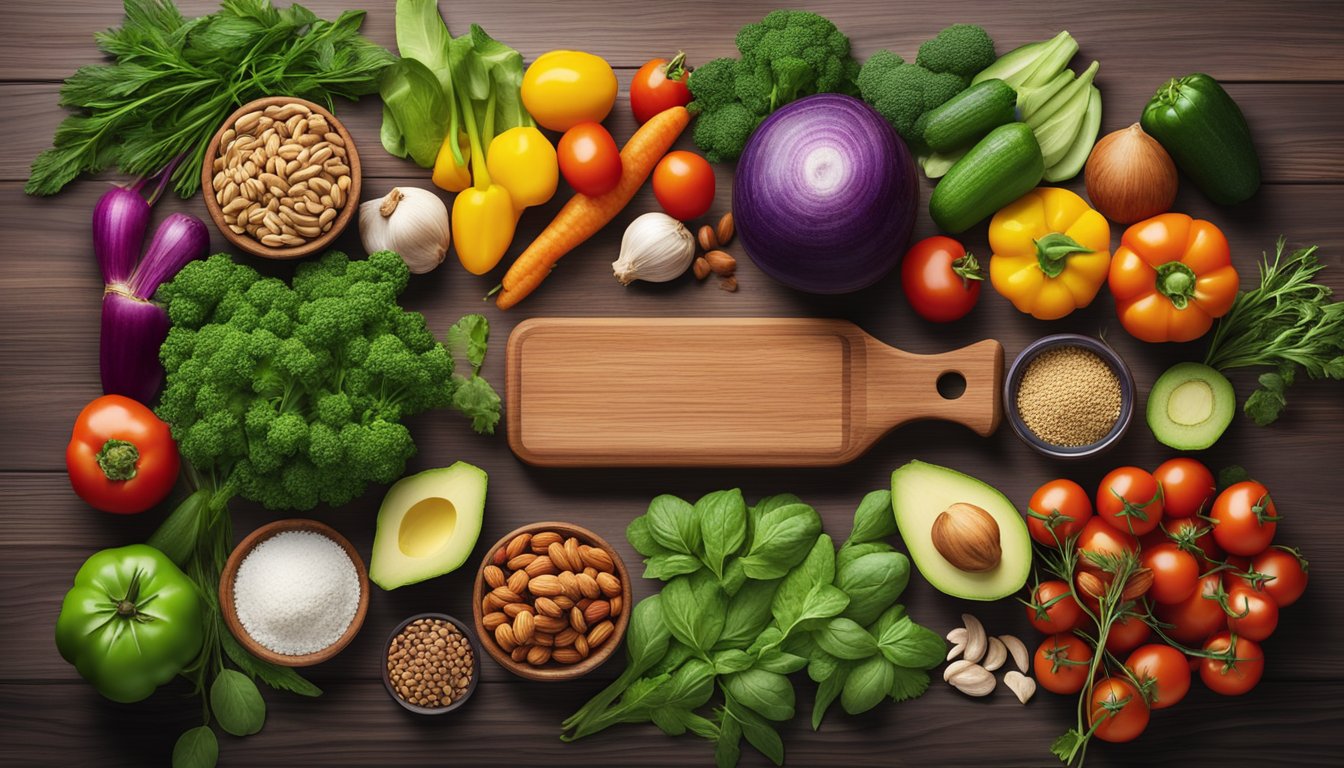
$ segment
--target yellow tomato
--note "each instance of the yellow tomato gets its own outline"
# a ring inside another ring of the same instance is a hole
[[[530,126],[519,126],[508,130],[494,137],[487,152],[487,167],[492,181],[507,189],[517,210],[547,203],[555,193],[558,182],[558,162],[555,148],[539,130]]]
[[[521,86],[521,95],[525,108],[539,124],[548,129],[562,132],[582,122],[600,122],[608,115],[614,104],[617,93],[617,79],[610,65],[601,57],[581,51],[558,50],[543,54],[528,67]]]

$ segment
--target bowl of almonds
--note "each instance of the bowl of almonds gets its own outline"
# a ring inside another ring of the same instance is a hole
[[[542,522],[521,527],[502,538],[488,551],[475,580],[473,607],[476,628],[482,648],[503,667],[521,677],[541,681],[569,680],[584,676],[604,663],[614,652],[626,630],[632,606],[632,595],[628,571],[621,559],[604,539],[581,526],[558,522]]]
[[[345,127],[327,110],[316,103],[292,97],[269,97],[246,103],[226,119],[207,147],[202,170],[202,187],[207,208],[218,229],[234,245],[250,254],[273,259],[295,259],[325,248],[345,228],[358,208],[361,176],[359,158],[352,139]]]

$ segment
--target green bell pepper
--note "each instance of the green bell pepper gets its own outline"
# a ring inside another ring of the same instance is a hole
[[[1169,152],[1177,167],[1191,179],[1209,199],[1220,205],[1233,205],[1249,199],[1259,188],[1261,181],[1259,160],[1246,119],[1236,103],[1214,78],[1201,72],[1170,81],[1159,88],[1141,115],[1141,127]]]
[[[102,550],[89,557],[76,574],[73,587],[66,594],[55,632],[58,651],[102,694],[113,701],[128,703],[145,699],[196,658],[202,647],[203,605],[192,581],[164,554],[145,544]]]

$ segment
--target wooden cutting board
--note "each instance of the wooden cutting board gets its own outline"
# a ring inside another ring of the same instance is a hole
[[[942,419],[962,424],[985,437],[999,426],[1003,353],[1000,343],[990,339],[940,355],[915,355],[884,345],[848,321],[778,318],[542,318],[523,321],[511,334],[507,347],[506,413],[509,445],[528,464],[562,467],[637,466],[831,466],[854,460],[892,428],[916,419]],[[940,395],[937,381],[944,375],[955,381],[958,374],[965,380],[965,391],[952,399]]]

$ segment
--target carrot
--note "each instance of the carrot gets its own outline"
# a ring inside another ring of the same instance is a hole
[[[622,173],[617,186],[608,193],[594,197],[577,193],[564,205],[553,220],[512,264],[502,280],[502,290],[495,299],[500,310],[512,307],[536,289],[560,259],[600,230],[624,209],[651,173],[659,160],[666,154],[689,123],[690,115],[684,107],[678,106],[659,113],[641,126],[621,149]]]

